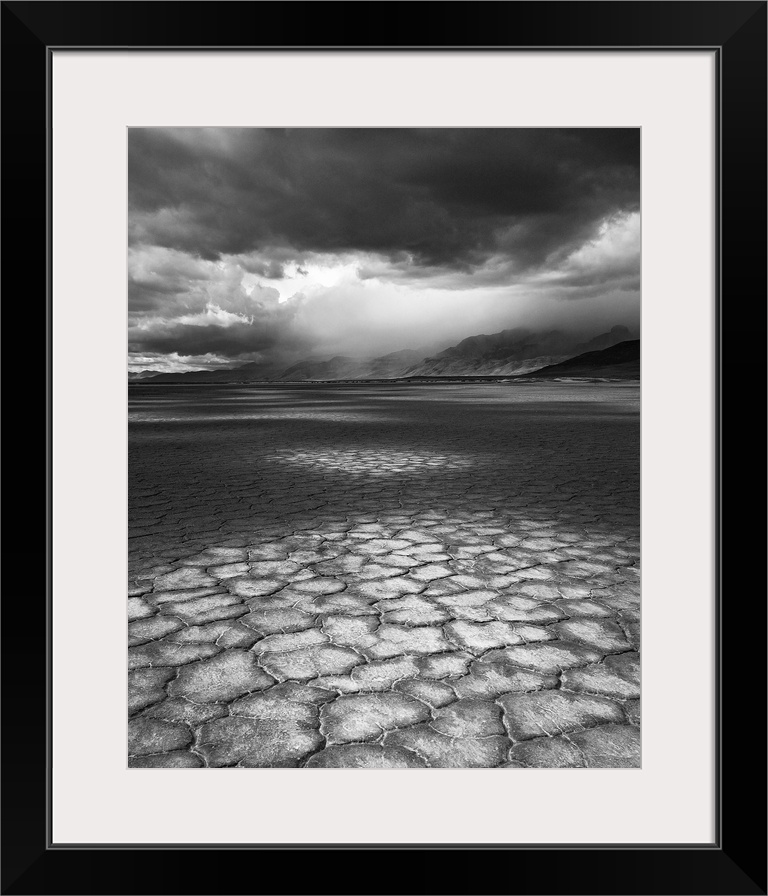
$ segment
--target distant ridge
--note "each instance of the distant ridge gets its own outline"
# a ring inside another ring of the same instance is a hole
[[[631,333],[627,327],[619,325],[585,342],[580,337],[558,330],[535,332],[522,328],[508,329],[494,334],[469,337],[434,356],[425,359],[405,372],[406,376],[446,376],[489,375],[517,376],[522,375],[588,351],[602,349],[631,338]]]
[[[509,329],[494,334],[471,336],[435,355],[425,357],[425,350],[403,350],[370,359],[337,356],[327,359],[306,358],[287,367],[273,362],[252,362],[228,369],[153,374],[147,370],[129,376],[129,381],[145,383],[215,383],[282,382],[323,382],[357,380],[394,380],[411,378],[450,379],[465,377],[518,377],[526,375],[559,376],[542,372],[560,368],[562,364],[616,347],[632,343],[630,329],[618,324],[610,330],[585,341],[583,337],[556,330],[536,332],[521,328]],[[583,374],[561,373],[576,376]]]
[[[130,382],[174,384],[205,383],[261,382],[276,379],[283,368],[272,363],[250,362],[234,368],[225,368],[213,370],[205,370],[174,373],[162,373],[146,376],[146,372],[142,371],[141,375],[128,377]]]
[[[291,381],[344,379],[395,378],[401,375],[407,368],[423,360],[423,353],[406,349],[368,360],[364,360],[341,356],[337,356],[326,361],[304,360],[293,365],[282,372],[277,379]]]
[[[587,352],[559,363],[525,374],[522,378],[591,377],[607,377],[635,379],[640,377],[640,340],[631,340],[619,343],[603,350]]]

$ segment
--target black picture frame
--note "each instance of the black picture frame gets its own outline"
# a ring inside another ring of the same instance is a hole
[[[473,3],[97,2],[2,2],[3,234],[7,377],[3,394],[10,432],[6,462],[14,483],[23,483],[20,498],[11,498],[7,520],[3,645],[2,894],[420,892],[429,893],[766,894],[765,672],[766,668],[765,517],[746,510],[765,494],[765,374],[766,284],[766,2],[477,2]],[[51,408],[50,171],[50,59],[55,49],[235,49],[359,49],[377,53],[393,49],[712,49],[718,58],[718,113],[717,404],[717,642],[718,706],[716,835],[714,844],[580,846],[577,807],[573,811],[574,843],[567,846],[364,845],[263,846],[66,846],[50,843],[50,633],[41,635],[51,607]],[[38,422],[36,439],[25,421]],[[29,403],[33,385],[40,404]]]

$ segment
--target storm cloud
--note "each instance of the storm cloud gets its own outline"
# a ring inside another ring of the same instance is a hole
[[[211,356],[216,364],[225,359],[345,351],[356,354],[419,346],[540,319],[562,320],[583,330],[589,321],[636,322],[639,306],[639,129],[320,129],[132,128],[129,132],[129,343],[136,356]]]

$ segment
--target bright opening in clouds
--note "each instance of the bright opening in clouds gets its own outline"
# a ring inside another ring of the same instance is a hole
[[[403,349],[437,351],[468,336],[515,327],[554,327],[592,336],[619,323],[637,329],[640,298],[639,129],[320,129],[134,128],[129,131],[129,345],[131,370],[179,371],[221,368],[255,360],[277,370],[305,357],[373,356]]]

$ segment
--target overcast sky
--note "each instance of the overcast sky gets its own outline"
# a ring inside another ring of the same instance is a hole
[[[640,302],[639,129],[328,129],[134,128],[129,130],[129,345],[131,369],[180,370],[228,366],[254,360],[288,364],[301,357],[341,354],[371,356],[405,348],[440,349],[467,336],[518,326],[557,327],[593,335],[618,323],[638,327]]]

